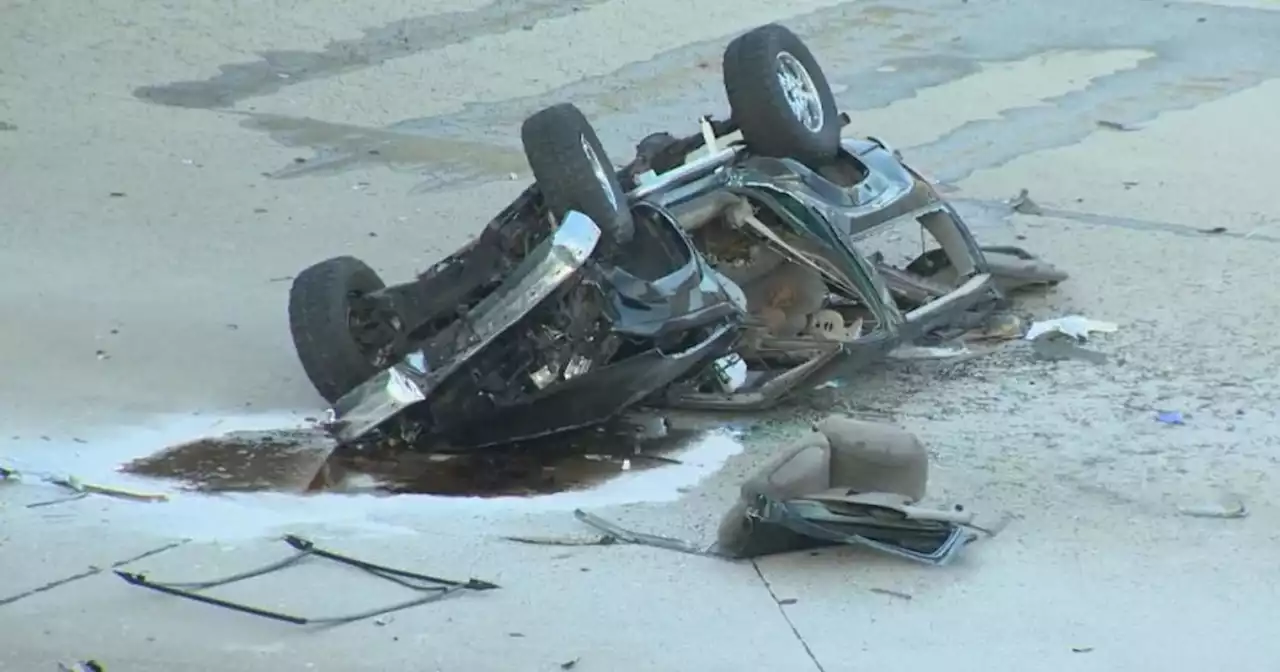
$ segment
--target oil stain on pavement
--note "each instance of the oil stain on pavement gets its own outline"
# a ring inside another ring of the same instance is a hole
[[[423,446],[409,451],[404,445],[334,449],[333,442],[318,430],[302,429],[233,432],[220,437],[194,440],[127,463],[120,470],[136,476],[177,480],[185,490],[209,493],[272,491],[301,494],[324,492],[354,494],[420,494],[468,497],[529,496],[587,489],[626,473],[685,465],[676,456],[702,445],[705,454],[709,439],[704,431],[685,428],[668,428],[663,417],[645,417],[642,423],[620,423],[478,451],[456,452],[445,446]]]
[[[49,436],[14,435],[5,446],[3,466],[18,475],[19,485],[4,488],[6,502],[29,514],[31,524],[63,524],[86,515],[131,529],[192,539],[252,539],[312,525],[401,534],[431,520],[450,525],[460,516],[528,514],[637,503],[677,501],[743,449],[739,429],[700,421],[668,424],[653,416],[633,416],[608,426],[571,432],[519,444],[462,453],[438,446],[338,449],[322,430],[298,414],[274,413],[258,415],[160,417],[141,425],[86,435],[65,441]],[[93,491],[70,496],[58,483],[77,483]]]

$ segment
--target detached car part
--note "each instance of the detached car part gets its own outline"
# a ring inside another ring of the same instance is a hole
[[[259,568],[214,580],[195,582],[154,582],[142,574],[115,570],[117,575],[130,584],[166,594],[269,619],[300,625],[338,625],[375,617],[437,601],[460,591],[479,591],[499,588],[496,584],[478,580],[456,581],[402,570],[372,563],[318,548],[311,541],[292,535],[283,538],[286,543],[297,551],[292,557]],[[322,617],[300,617],[205,595],[201,591],[267,575],[296,565],[309,558],[325,559],[352,567],[420,593],[418,597],[397,604],[342,616]]]
[[[835,545],[856,545],[928,565],[940,566],[951,562],[965,546],[979,537],[970,514],[961,510],[930,509],[916,505],[925,494],[928,475],[928,452],[914,435],[895,427],[832,415],[816,426],[815,431],[781,452],[779,456],[756,471],[741,487],[740,498],[722,518],[715,545],[708,549],[675,538],[627,530],[582,510],[575,511],[576,518],[615,540],[699,555],[745,559]]]

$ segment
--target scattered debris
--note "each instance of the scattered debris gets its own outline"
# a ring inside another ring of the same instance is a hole
[[[157,493],[143,493],[110,486],[104,486],[80,482],[74,475],[66,477],[45,478],[46,482],[64,487],[83,494],[96,494],[135,501],[146,502],[167,502],[169,498],[167,494]]]
[[[913,596],[907,593],[883,588],[873,587],[868,590],[870,592],[885,595],[909,601],[913,599]]]
[[[567,538],[505,536],[501,538],[514,542],[535,545],[562,546],[598,546],[611,545],[617,542],[618,538],[608,535],[599,535],[594,537],[577,539]]]
[[[168,501],[168,496],[164,494],[143,493],[114,487],[85,483],[73,476],[59,476],[41,473],[38,477],[44,482],[72,490],[78,494],[70,497],[28,504],[26,508],[33,508],[77,500],[86,497],[90,494],[97,494],[136,501],[153,502],[159,502]],[[23,480],[23,473],[16,469],[5,467],[0,467],[0,480],[11,481],[18,481]]]
[[[1015,211],[1022,214],[1034,215],[1038,216],[1043,214],[1043,209],[1034,201],[1030,198],[1028,190],[1024,188],[1013,198],[1008,200],[1007,204]]]
[[[1157,412],[1156,419],[1162,423],[1172,425],[1185,425],[1185,420],[1184,415],[1179,411],[1161,411]]]
[[[1106,129],[1126,132],[1139,130],[1141,126],[1106,120],[1098,120],[1097,123],[1098,126]]]
[[[1236,500],[1227,502],[1217,502],[1205,504],[1182,506],[1178,506],[1178,512],[1183,516],[1206,518],[1231,519],[1243,518],[1248,515],[1248,511],[1243,501]]]
[[[1031,341],[1033,351],[1038,358],[1048,361],[1061,361],[1069,359],[1076,359],[1091,362],[1097,364],[1103,364],[1107,362],[1107,354],[1077,346],[1079,340],[1067,334],[1056,331],[1047,331],[1040,334]]]
[[[1092,333],[1112,333],[1118,330],[1118,324],[1095,320],[1079,315],[1070,315],[1062,317],[1033,323],[1024,336],[1026,340],[1033,341],[1043,334],[1049,332],[1060,332],[1081,341],[1086,341]]]
[[[108,567],[91,566],[85,571],[53,581],[38,587],[0,599],[0,607],[34,595],[39,594],[100,573],[107,569],[115,569],[148,558],[184,545],[190,541],[185,539],[166,544],[112,564]]]
[[[499,588],[496,584],[476,579],[457,581],[402,570],[372,563],[318,548],[311,541],[288,534],[282,540],[297,551],[293,556],[256,569],[209,581],[165,583],[152,581],[142,574],[115,570],[116,575],[130,584],[174,596],[269,619],[300,625],[338,625],[371,618],[384,617],[393,612],[423,605],[462,591],[485,591]],[[419,592],[420,596],[410,600],[388,606],[342,616],[312,618],[295,616],[205,595],[199,591],[223,586],[266,575],[294,566],[308,558],[324,559],[365,571],[371,575]]]
[[[100,663],[94,660],[89,660],[85,661],[80,661],[69,665],[62,663],[58,663],[59,672],[105,672],[105,667]]]
[[[702,548],[692,543],[672,537],[629,531],[613,523],[577,508],[573,513],[577,519],[588,525],[601,531],[617,542],[644,545],[697,555],[715,555],[710,550]]]
[[[66,503],[83,499],[89,496],[89,493],[85,492],[67,497],[59,498],[51,500],[45,500],[27,504],[25,508],[37,508],[54,505]]]

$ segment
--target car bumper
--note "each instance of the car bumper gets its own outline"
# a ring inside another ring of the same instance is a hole
[[[339,399],[329,411],[330,431],[340,443],[356,440],[411,407],[426,400],[445,379],[567,282],[582,268],[596,248],[601,234],[599,227],[587,216],[572,211],[566,216],[552,236],[535,250],[515,273],[466,317],[468,340],[455,357],[444,363],[430,363],[422,351],[411,352],[399,362],[383,370]]]

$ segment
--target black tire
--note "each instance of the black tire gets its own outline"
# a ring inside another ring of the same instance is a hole
[[[353,298],[384,288],[385,284],[373,269],[355,257],[343,256],[319,262],[305,269],[295,277],[290,290],[288,309],[290,329],[296,352],[304,371],[318,393],[331,404],[379,371],[374,356],[352,331],[351,311]]]
[[[614,167],[606,155],[595,131],[581,111],[572,103],[562,103],[544,109],[528,117],[522,124],[521,137],[525,154],[548,207],[554,217],[561,218],[569,211],[576,210],[588,216],[600,226],[603,234],[619,244],[629,242],[634,232],[634,221]],[[591,150],[591,154],[584,150],[584,146]]]
[[[806,45],[790,30],[778,24],[767,24],[735,38],[724,51],[723,70],[724,84],[733,119],[737,124],[749,149],[758,155],[795,159],[812,167],[820,166],[834,158],[839,148],[841,127],[834,96],[822,70]],[[777,74],[783,54],[789,54],[807,73],[816,93],[822,116],[816,130],[810,129],[793,111]]]

